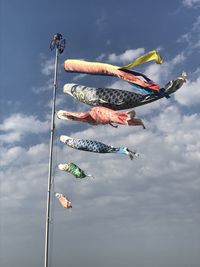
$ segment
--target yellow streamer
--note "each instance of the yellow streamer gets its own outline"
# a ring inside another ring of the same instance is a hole
[[[121,69],[126,68],[126,69],[128,68],[129,69],[142,64],[149,61],[155,60],[157,64],[162,64],[162,58],[159,53],[155,50],[154,50],[152,51],[151,51],[138,58],[129,64],[124,66],[120,67]]]

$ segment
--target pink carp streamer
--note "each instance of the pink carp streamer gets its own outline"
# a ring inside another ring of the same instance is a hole
[[[59,119],[79,121],[95,125],[102,124],[109,124],[113,126],[112,123],[121,124],[119,125],[139,126],[143,126],[144,129],[145,127],[141,119],[137,118],[135,118],[135,111],[133,110],[129,112],[124,112],[114,111],[108,108],[97,106],[98,107],[94,107],[89,111],[84,113],[82,112],[70,112],[62,110],[61,110],[57,112],[57,116]]]
[[[70,72],[74,72],[90,74],[98,75],[115,76],[121,79],[153,91],[158,91],[160,90],[160,86],[150,79],[145,75],[142,73],[135,71],[129,69],[131,68],[149,61],[151,60],[155,60],[157,64],[161,64],[162,62],[161,56],[159,55],[157,51],[154,50],[138,58],[129,64],[125,66],[117,66],[109,64],[97,62],[92,62],[77,60],[66,60],[64,63],[64,67],[65,71]],[[143,79],[139,78],[142,77]]]
[[[72,208],[72,204],[70,200],[69,202],[69,199],[62,194],[60,193],[56,193],[56,196],[63,208],[69,209]]]

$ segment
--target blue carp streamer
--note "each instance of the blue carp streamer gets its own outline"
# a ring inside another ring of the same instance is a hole
[[[99,153],[112,153],[125,154],[129,156],[131,160],[135,157],[133,156],[137,157],[140,155],[134,151],[129,150],[127,147],[115,147],[107,145],[98,141],[90,140],[76,139],[68,136],[62,135],[60,137],[60,141],[64,143],[70,147],[76,149],[90,152]]]

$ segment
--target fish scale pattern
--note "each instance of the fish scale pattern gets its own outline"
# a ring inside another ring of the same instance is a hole
[[[83,102],[86,104],[93,106],[102,106],[115,110],[127,109],[139,105],[140,102],[145,99],[146,96],[144,95],[128,91],[118,89],[106,88],[93,88],[74,84],[71,88],[71,94],[81,102]]]
[[[72,163],[70,163],[67,170],[69,172],[77,178],[85,178],[86,176],[86,175],[83,170],[80,169],[76,164]]]
[[[187,75],[184,71],[182,74],[175,79],[168,82],[164,87],[160,89],[160,92],[156,92],[152,94],[143,94],[122,90],[118,89],[106,88],[96,88],[88,87],[77,84],[66,84],[64,87],[64,92],[71,95],[79,101],[92,106],[101,106],[109,108],[113,110],[120,110],[133,108],[153,102],[164,97],[169,98],[169,95],[174,93],[181,88],[186,81]]]
[[[111,153],[119,151],[119,148],[112,147],[98,141],[91,140],[75,139],[70,139],[65,141],[65,143],[69,146],[76,149],[86,151],[98,153]]]

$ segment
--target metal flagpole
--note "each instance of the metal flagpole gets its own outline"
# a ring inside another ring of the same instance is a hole
[[[58,47],[56,47],[55,67],[54,73],[53,90],[53,98],[52,107],[51,126],[50,145],[49,156],[49,160],[48,179],[48,187],[47,198],[46,217],[46,221],[45,240],[45,256],[44,267],[48,267],[49,265],[49,240],[50,230],[49,223],[50,225],[51,207],[51,195],[52,177],[52,173],[53,153],[53,144],[54,140],[55,120],[55,105],[56,101],[57,81],[58,62],[58,58],[59,52]]]

